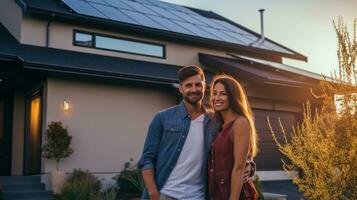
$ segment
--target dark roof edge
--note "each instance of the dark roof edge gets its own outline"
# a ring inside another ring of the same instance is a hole
[[[25,62],[24,60],[17,56],[3,54],[1,55],[0,56],[0,60],[10,61],[22,63],[21,64],[24,69],[39,70],[39,71],[54,72],[58,72],[67,74],[71,74],[89,76],[95,77],[108,78],[124,80],[128,80],[142,82],[160,84],[164,84],[168,85],[178,82],[175,80],[167,79],[163,78],[157,79],[159,78],[142,77],[134,75],[126,74],[116,74],[108,72],[101,72],[89,70],[81,69],[75,69],[71,68],[52,65],[51,66],[47,64],[35,63]]]
[[[199,59],[201,59],[209,57],[214,57],[224,59],[226,59],[239,62],[236,57],[234,58],[230,58],[224,57],[213,55],[203,53],[199,53]],[[294,72],[282,69],[279,69],[279,70],[284,72],[285,73],[293,75],[303,76],[304,77],[312,80],[313,81],[322,81],[319,79],[313,78],[309,76],[306,76],[306,75]],[[278,69],[278,68],[273,67],[275,66],[268,65],[261,63],[253,62],[257,65],[260,65],[265,67],[268,68]],[[244,58],[240,58],[239,56],[239,59],[250,62],[252,61]],[[297,68],[295,69],[299,70],[301,69]],[[312,72],[306,71],[307,72],[311,73]]]
[[[104,78],[108,78],[122,80],[127,80],[141,82],[159,84],[163,84],[170,85],[177,82],[176,80],[176,82],[172,80],[164,79],[159,79],[144,77],[145,78],[133,75],[126,75],[116,74],[108,72],[100,72],[89,70],[85,70],[83,69],[79,70],[75,70],[68,68],[69,69],[65,71],[63,67],[54,66],[50,66],[47,64],[45,64],[23,63],[24,68],[28,69],[44,71],[49,72],[57,72],[67,74],[72,74],[84,76],[88,76]]]
[[[23,11],[26,11],[27,9],[27,4],[22,0],[15,0],[17,4],[21,7]]]
[[[22,63],[25,61],[20,57],[15,55],[5,54],[0,54],[0,60],[8,61],[12,61]]]
[[[174,33],[166,31],[162,31],[135,25],[132,25],[105,20],[101,20],[97,18],[83,15],[63,13],[51,11],[40,9],[34,7],[30,7],[25,4],[25,6],[20,5],[23,9],[23,11],[31,13],[36,15],[43,16],[49,16],[63,20],[68,20],[72,22],[84,22],[89,24],[87,25],[96,25],[96,27],[101,25],[104,27],[118,28],[118,27],[122,28],[131,34],[148,35],[153,38],[162,39],[164,36],[166,39],[178,41],[176,40],[178,39],[183,42],[198,44],[203,44],[209,47],[217,48],[218,47],[221,49],[231,51],[238,51],[240,50],[258,52],[264,54],[272,55],[295,59],[305,61],[307,61],[307,57],[300,54],[291,54],[263,49],[259,48],[224,42],[208,39],[193,37],[184,34]],[[17,1],[24,2],[21,0],[15,0]],[[237,25],[241,27],[243,26]]]
[[[218,66],[225,67],[228,72],[235,76],[238,74],[236,73],[237,69],[240,73],[237,73],[242,75],[244,72],[246,79],[254,81],[260,84],[263,82],[267,84],[274,85],[278,85],[291,87],[302,88],[311,88],[315,86],[316,85],[308,83],[300,82],[292,82],[281,80],[272,80],[268,78],[261,76],[251,72],[249,72],[239,69],[232,67],[228,64],[222,64],[212,58],[213,57],[221,58],[226,59],[226,58],[223,57],[213,56],[206,54],[200,54],[199,57],[199,61],[204,64],[211,68],[214,66]],[[232,60],[234,60],[235,59],[231,59],[227,58],[227,59]],[[254,77],[253,79],[249,77]]]

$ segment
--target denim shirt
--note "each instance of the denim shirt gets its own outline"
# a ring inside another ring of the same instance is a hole
[[[183,101],[180,104],[157,113],[153,119],[149,127],[142,155],[141,159],[139,160],[138,167],[141,170],[150,169],[154,169],[155,173],[155,179],[157,187],[159,191],[162,189],[175,166],[186,140],[190,126],[191,120],[190,116],[185,107]],[[204,154],[202,174],[204,175],[203,180],[205,187],[205,199],[209,199],[208,191],[207,176],[207,169],[209,148],[217,129],[216,125],[209,116],[208,113],[205,113],[204,124]],[[148,191],[145,189],[142,196],[142,199],[149,199]]]

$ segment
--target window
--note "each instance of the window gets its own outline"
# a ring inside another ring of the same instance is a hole
[[[94,43],[93,42],[93,35],[91,34],[76,32],[75,31],[74,40],[74,44],[76,45],[83,46],[92,47]]]
[[[77,46],[81,46],[86,47],[101,49],[113,51],[122,52],[133,54],[148,56],[161,58],[165,58],[165,46],[161,44],[158,44],[146,42],[130,39],[113,37],[100,34],[91,33],[87,33],[79,31],[74,31],[74,40],[73,44]]]

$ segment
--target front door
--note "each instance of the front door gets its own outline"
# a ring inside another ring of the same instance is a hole
[[[6,95],[2,93],[0,93],[0,176],[9,176],[11,172],[11,145],[12,139],[11,141],[12,125],[12,99],[10,95]]]

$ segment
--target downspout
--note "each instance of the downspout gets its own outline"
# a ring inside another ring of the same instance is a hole
[[[50,27],[52,23],[52,21],[55,16],[55,15],[56,14],[52,13],[51,17],[48,21],[46,28],[46,45],[47,49],[49,47],[50,33]]]

